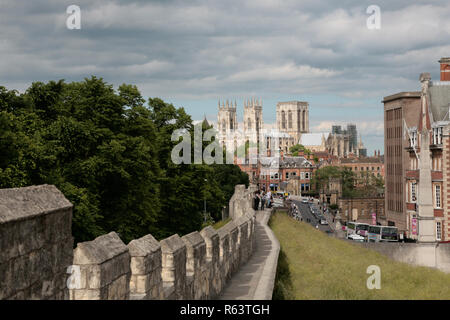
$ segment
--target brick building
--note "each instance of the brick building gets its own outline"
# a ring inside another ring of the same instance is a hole
[[[366,197],[362,198],[338,198],[338,206],[340,209],[340,216],[342,221],[354,221],[362,223],[366,223],[372,225],[386,225],[385,204],[384,197]]]
[[[450,194],[447,190],[450,186],[447,182],[450,178],[450,150],[449,127],[450,93],[449,58],[444,58],[439,61],[441,65],[441,81],[431,81],[430,73],[424,73],[420,75],[421,91],[417,92],[405,92],[384,98],[385,130],[386,199],[386,217],[388,224],[397,226],[400,230],[405,231],[407,237],[415,239],[421,242],[430,242],[450,240],[450,222],[449,218],[450,202]]]
[[[341,158],[331,164],[338,166],[347,167],[356,174],[357,180],[357,184],[360,179],[364,179],[364,177],[368,175],[372,175],[379,178],[384,178],[384,156],[380,156],[378,152],[378,156],[357,158],[356,157],[350,158]]]
[[[299,193],[309,191],[311,187],[311,179],[316,168],[317,167],[304,157],[285,157],[282,155],[279,157],[264,157],[260,158],[260,164],[259,187],[264,190],[269,190],[273,191],[284,190],[287,183],[290,179],[294,179],[298,181]]]

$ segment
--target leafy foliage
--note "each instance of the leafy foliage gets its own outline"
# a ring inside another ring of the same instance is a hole
[[[311,154],[311,151],[302,145],[300,144],[295,144],[297,145],[293,145],[290,149],[290,153],[294,156],[298,156],[299,154],[299,152],[303,152],[304,154],[309,155]]]
[[[235,184],[248,184],[248,177],[233,165],[184,164],[176,165],[170,159],[171,151],[176,142],[171,141],[172,132],[183,127],[193,134],[193,124],[189,115],[181,108],[177,108],[157,98],[148,99],[148,107],[136,86],[123,84],[116,91],[101,79],[92,77],[81,82],[66,83],[62,80],[45,83],[35,81],[23,95],[0,86],[0,188],[18,187],[42,184],[55,184],[74,205],[73,232],[76,242],[89,240],[105,232],[117,231],[125,242],[150,233],[159,239],[174,233],[184,234],[199,229],[203,221],[203,205],[206,198],[208,212],[217,219],[233,193]]]
[[[349,167],[326,166],[317,170],[314,175],[311,183],[317,192],[326,188],[330,179],[339,179],[342,187],[342,196],[345,198],[356,198],[361,197],[374,196],[378,194],[378,192],[384,188],[384,183],[383,179],[368,172],[361,173],[357,176]]]

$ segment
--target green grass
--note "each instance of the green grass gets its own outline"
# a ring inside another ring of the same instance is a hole
[[[450,299],[450,275],[431,268],[411,266],[407,264],[396,262],[377,252],[354,245],[345,241],[333,238],[305,223],[295,221],[284,213],[276,213],[271,218],[270,225],[281,245],[281,249],[273,298],[278,299],[378,299]],[[367,266],[376,265],[381,268],[381,289],[368,289],[366,283],[371,274],[366,274]]]
[[[232,220],[230,219],[232,218],[227,218],[226,220],[222,220],[217,222],[218,223],[213,224],[213,228],[217,230],[218,229],[225,225]]]

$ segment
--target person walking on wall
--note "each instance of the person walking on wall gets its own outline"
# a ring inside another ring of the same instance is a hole
[[[261,193],[261,202],[260,200],[261,204],[261,210],[264,210],[265,203],[266,201],[264,191]]]
[[[260,200],[259,194],[256,194],[255,203],[255,210],[258,210],[259,206]]]

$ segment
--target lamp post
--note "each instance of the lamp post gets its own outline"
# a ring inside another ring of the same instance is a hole
[[[206,223],[206,190],[204,193],[204,223]],[[204,179],[205,183],[205,188],[206,186],[207,179]]]

